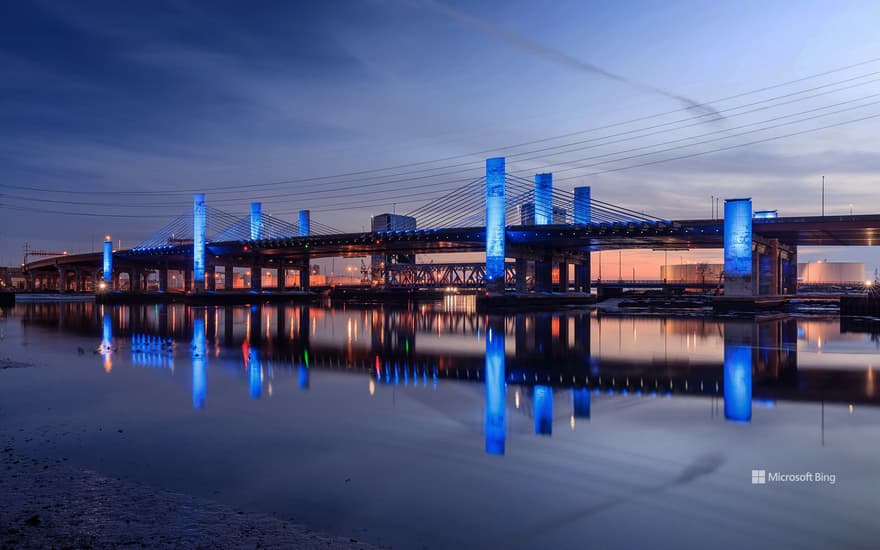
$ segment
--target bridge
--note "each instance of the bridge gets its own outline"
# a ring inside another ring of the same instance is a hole
[[[573,192],[552,189],[552,174],[536,174],[534,183],[505,172],[503,157],[486,160],[486,175],[399,218],[405,221],[402,227],[347,234],[312,220],[308,210],[300,211],[296,225],[264,214],[260,203],[252,203],[249,215],[237,216],[208,208],[205,195],[195,195],[193,212],[186,212],[130,250],[113,250],[109,235],[101,253],[69,255],[38,260],[24,265],[30,289],[114,291],[121,289],[124,274],[131,292],[148,292],[148,281],[155,281],[152,290],[163,292],[174,290],[195,294],[240,288],[253,292],[309,291],[310,260],[333,257],[371,257],[380,261],[373,280],[384,286],[465,286],[485,288],[496,294],[508,288],[517,290],[590,292],[590,256],[593,251],[628,249],[724,249],[724,295],[738,297],[793,295],[797,288],[797,246],[875,246],[880,236],[880,214],[851,216],[779,217],[752,212],[751,199],[730,199],[725,202],[724,219],[668,220],[594,199],[589,187],[576,187]],[[481,252],[487,259],[479,264],[414,264],[417,254],[448,254]],[[246,268],[237,287],[235,268]]]

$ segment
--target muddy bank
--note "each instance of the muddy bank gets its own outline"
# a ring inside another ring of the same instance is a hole
[[[13,438],[4,437],[0,445],[0,548],[294,548],[317,549],[368,549],[376,547],[352,539],[328,536],[265,514],[244,513],[212,501],[155,489],[147,486],[104,476],[98,473],[69,467],[60,459],[52,461],[29,458],[15,451]]]

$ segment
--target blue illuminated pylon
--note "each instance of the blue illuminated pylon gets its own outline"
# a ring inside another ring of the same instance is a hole
[[[495,322],[486,330],[485,375],[486,398],[485,413],[485,442],[487,454],[503,455],[505,451],[506,423],[505,347],[504,323]]]
[[[206,203],[204,194],[196,194],[194,197],[193,216],[194,220],[193,233],[193,273],[196,291],[202,291],[205,287],[205,252],[206,230]]]
[[[752,206],[751,199],[729,199],[725,200],[724,219],[724,296],[750,296],[754,294],[754,285],[752,273],[753,268],[752,261],[753,257],[752,248]]]
[[[112,246],[112,242],[109,235],[107,235],[103,244],[103,270],[102,277],[103,281],[107,286],[107,288],[112,288],[112,275],[113,267]]]
[[[504,157],[486,159],[486,283],[490,290],[504,290],[505,264],[505,207],[505,188],[506,184],[505,163]]]
[[[534,221],[535,225],[549,225],[552,221],[552,173],[535,174],[534,205]]]
[[[310,236],[310,210],[300,210],[298,214],[299,236],[304,237]]]
[[[261,206],[261,202],[252,202],[250,205],[250,240],[257,240],[262,239],[263,227],[263,222]]]
[[[590,186],[574,187],[574,202],[573,206],[574,222],[576,224],[587,224],[591,223],[591,209],[590,205],[591,197],[591,190]]]

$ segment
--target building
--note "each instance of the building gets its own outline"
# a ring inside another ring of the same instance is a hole
[[[866,279],[865,263],[855,262],[834,262],[816,261],[818,262],[802,263],[798,263],[798,281],[802,284],[820,284],[827,283],[831,284],[852,283],[862,284]]]

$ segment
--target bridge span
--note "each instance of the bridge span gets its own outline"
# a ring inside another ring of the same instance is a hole
[[[410,228],[367,232],[314,234],[308,211],[301,211],[298,226],[264,216],[258,203],[252,204],[250,216],[233,220],[228,227],[212,230],[204,195],[196,195],[192,215],[169,225],[168,236],[160,233],[134,248],[114,251],[109,237],[102,252],[41,259],[24,265],[29,288],[68,291],[109,291],[122,289],[123,274],[131,291],[144,292],[152,280],[156,291],[203,292],[238,288],[309,291],[310,261],[330,257],[367,257],[384,259],[373,283],[391,287],[417,255],[475,253],[486,254],[481,268],[448,262],[448,269],[461,272],[460,285],[481,286],[495,292],[510,287],[518,291],[550,292],[556,279],[560,291],[590,292],[590,253],[605,250],[636,249],[658,250],[715,248],[724,250],[724,294],[739,297],[795,294],[797,286],[797,246],[875,246],[880,236],[880,214],[851,216],[755,217],[750,199],[728,199],[725,204],[724,219],[663,220],[591,199],[589,187],[576,188],[572,196],[555,197],[550,174],[537,174],[534,189],[523,191],[515,177],[504,173],[504,158],[487,159],[485,199],[480,207],[481,223],[450,227],[417,227],[415,217]],[[512,204],[519,209],[521,223],[508,224]],[[519,192],[508,204],[505,193],[508,185]],[[424,274],[414,274],[411,282],[429,282]],[[237,286],[235,268],[246,270]],[[575,216],[565,215],[562,200]],[[461,219],[475,220],[472,214]],[[181,234],[181,227],[192,229]]]

